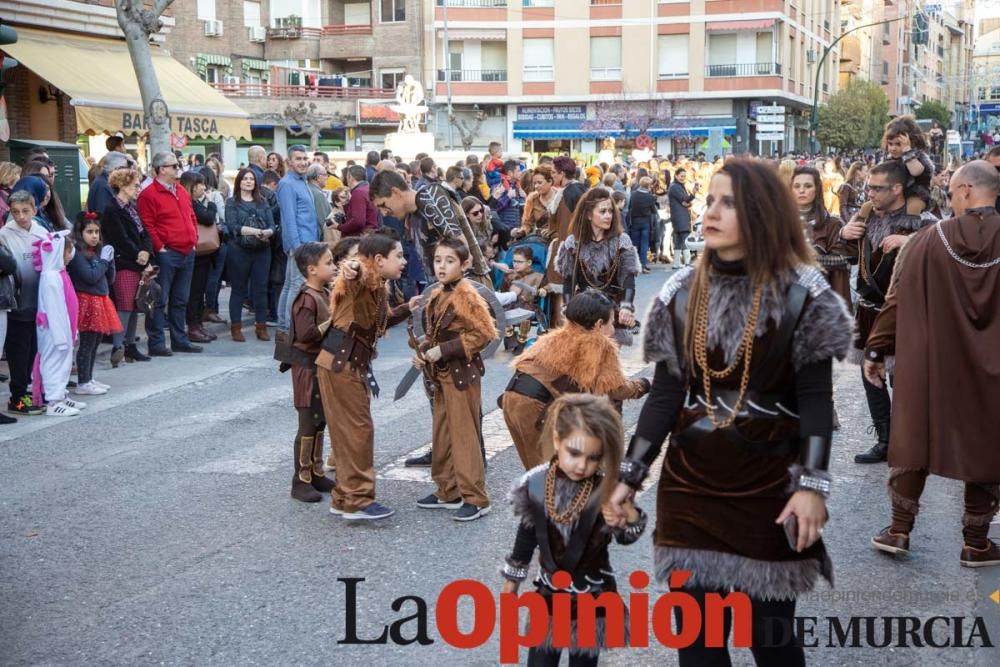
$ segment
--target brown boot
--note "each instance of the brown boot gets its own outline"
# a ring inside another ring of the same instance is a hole
[[[311,483],[314,489],[323,493],[330,493],[335,486],[335,480],[325,477],[324,473],[323,456],[323,432],[318,432],[313,440],[312,457],[312,479]]]
[[[237,342],[247,342],[242,332],[242,326],[238,324],[235,324],[231,326],[232,341]]]
[[[319,492],[313,488],[312,461],[311,462],[314,441],[313,437],[296,437],[294,447],[295,474],[293,480],[290,494],[292,498],[301,502],[312,503],[319,502],[322,498]]]
[[[267,326],[265,323],[255,323],[255,332],[257,340],[266,341],[270,341],[271,339],[268,333]]]
[[[878,550],[895,555],[898,554],[907,554],[909,551],[909,536],[904,533],[895,533],[890,530],[889,526],[880,531],[877,535],[872,538],[872,545]],[[963,548],[963,559],[966,551]]]
[[[964,567],[973,568],[995,566],[1000,565],[1000,546],[991,540],[987,540],[987,545],[983,548],[977,548],[967,545],[963,546],[960,557],[960,565]]]

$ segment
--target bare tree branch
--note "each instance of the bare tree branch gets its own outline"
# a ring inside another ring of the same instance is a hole
[[[162,16],[163,12],[175,1],[173,0],[156,0],[152,12],[158,17]]]

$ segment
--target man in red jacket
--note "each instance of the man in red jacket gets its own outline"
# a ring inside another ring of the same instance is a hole
[[[138,199],[138,210],[141,220],[150,234],[160,270],[158,280],[162,290],[151,322],[147,319],[146,326],[150,356],[172,356],[172,352],[201,352],[202,348],[191,343],[186,332],[186,311],[194,265],[197,232],[194,211],[187,191],[179,185],[180,167],[178,159],[170,151],[155,154],[152,161],[153,181],[141,193]],[[164,326],[170,326],[171,349],[167,348],[164,333]]]
[[[347,185],[351,191],[350,201],[345,212],[345,220],[338,227],[343,236],[359,236],[368,231],[374,231],[378,226],[378,211],[369,198],[369,184],[366,178],[365,168],[359,165],[355,165],[347,168]]]

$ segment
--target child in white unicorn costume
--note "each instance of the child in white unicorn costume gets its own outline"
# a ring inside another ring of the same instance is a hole
[[[43,398],[49,402],[45,414],[62,417],[77,416],[87,404],[67,398],[67,386],[72,371],[74,343],[77,335],[77,323],[78,307],[76,294],[65,266],[75,251],[74,245],[65,243],[70,231],[61,231],[47,234],[33,243],[35,268],[40,271],[36,317],[38,352],[34,363],[32,380],[33,398],[36,405],[41,405]]]

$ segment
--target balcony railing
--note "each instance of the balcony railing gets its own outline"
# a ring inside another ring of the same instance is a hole
[[[500,8],[508,6],[508,0],[436,0],[436,6],[460,7],[479,8]]]
[[[331,25],[323,26],[322,31],[322,35],[327,36],[358,35],[372,35],[372,25],[368,24],[354,24],[352,25]]]
[[[727,64],[707,65],[705,69],[705,76],[710,77],[740,77],[770,75],[781,75],[781,65],[778,63],[738,63],[736,64]]]
[[[623,4],[622,0],[590,0],[590,5],[594,6],[595,5],[621,5]]]
[[[554,7],[554,0],[522,0],[523,6],[528,8],[535,7]]]
[[[291,40],[303,38],[318,38],[324,31],[319,28],[305,28],[293,25],[284,25],[282,26],[276,26],[268,27],[266,33],[268,39],[280,39]]]
[[[590,71],[590,81],[618,81],[622,80],[622,67],[592,67]]]
[[[507,82],[507,70],[494,69],[472,70],[442,70],[437,70],[437,80],[443,82],[449,79],[453,82]]]
[[[528,82],[549,82],[554,80],[554,66],[550,65],[523,65],[523,81]]]
[[[246,97],[313,97],[329,99],[388,98],[395,98],[396,90],[389,88],[323,86],[311,87],[307,85],[282,85],[263,83],[209,83],[212,87],[227,96]]]

